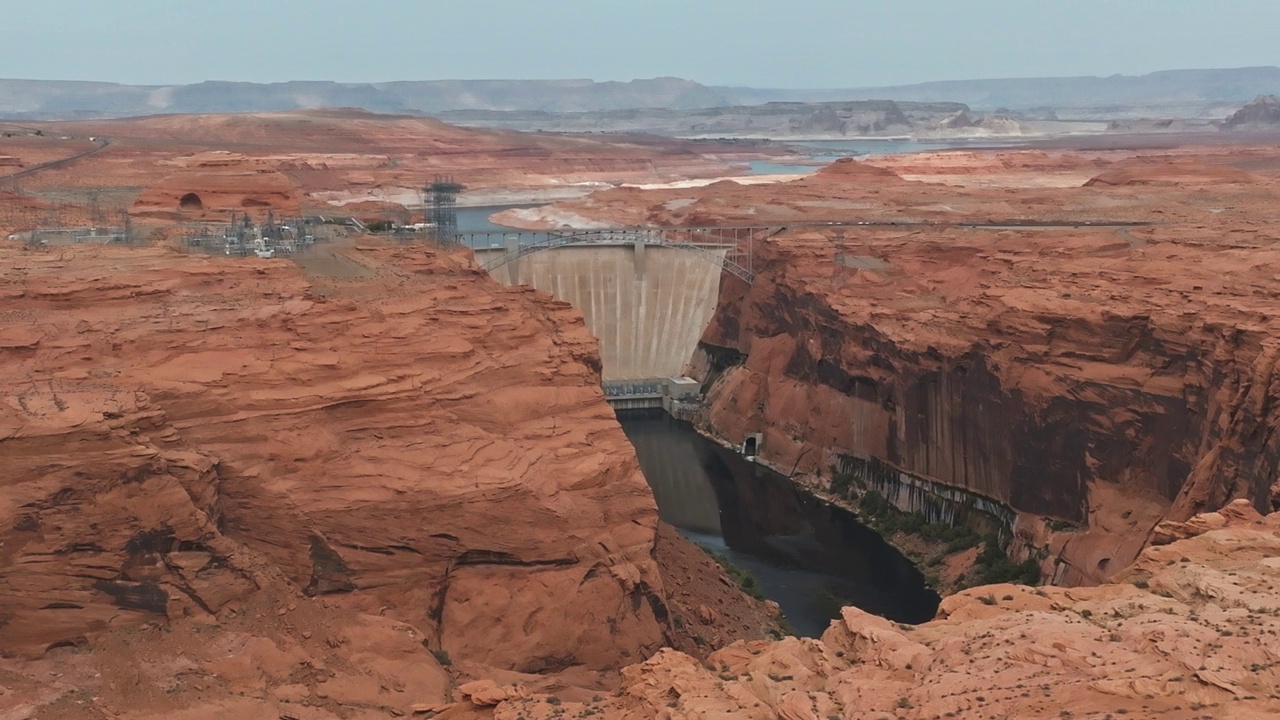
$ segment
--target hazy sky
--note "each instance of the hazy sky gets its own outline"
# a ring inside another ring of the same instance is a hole
[[[591,78],[602,81],[674,75],[712,84],[805,88],[871,86],[948,79],[1074,75],[1139,74],[1159,69],[1280,65],[1280,0],[453,0],[0,0],[0,78],[103,80],[139,84],[167,84],[217,80],[276,81],[304,79],[370,82],[393,80],[500,78]]]

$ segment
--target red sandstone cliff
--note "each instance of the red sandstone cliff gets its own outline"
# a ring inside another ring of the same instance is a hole
[[[194,673],[174,698],[225,697],[244,680],[270,713],[283,701],[270,688],[292,683],[291,696],[406,711],[413,704],[444,699],[448,681],[428,649],[463,667],[536,672],[609,670],[645,658],[667,641],[664,584],[654,560],[657,514],[634,454],[601,394],[596,346],[573,309],[529,290],[500,288],[461,257],[423,249],[352,248],[308,263],[309,278],[294,263],[184,256],[166,250],[81,247],[58,253],[2,249],[6,271],[0,279],[0,385],[0,647],[8,657],[25,656],[30,682],[69,662],[85,676],[61,684],[99,689],[107,706],[130,707],[129,690],[86,675],[115,666],[104,649],[136,641],[136,655]],[[160,624],[202,645],[185,654],[167,645]],[[54,687],[40,685],[25,701],[61,697]],[[178,701],[134,699],[158,712]],[[236,649],[251,637],[269,638],[255,650]]]
[[[742,187],[729,182],[692,190],[612,191],[555,208],[593,219],[666,224],[779,224],[793,227],[754,246],[755,284],[728,277],[694,372],[712,381],[708,430],[736,444],[749,433],[764,432],[763,458],[823,488],[840,456],[873,458],[924,479],[1014,508],[1020,558],[1039,547],[1046,574],[1065,584],[1097,582],[1132,562],[1161,518],[1183,519],[1243,497],[1261,511],[1277,507],[1280,440],[1276,440],[1278,297],[1274,287],[1280,252],[1273,233],[1280,162],[1274,149],[1214,147],[1138,153],[939,152],[946,173],[940,183],[910,182],[852,161],[834,164],[812,178],[781,185]],[[1106,180],[1069,187],[1044,186],[1039,180],[1054,160]],[[923,179],[934,156],[874,160]],[[971,159],[977,162],[966,186],[945,186],[967,176],[959,168]],[[1149,222],[1143,227],[1098,227],[1107,220]],[[869,221],[840,227],[798,227],[826,221]],[[1021,229],[1018,223],[1059,223],[1060,227]],[[1008,189],[990,190],[992,173]]]

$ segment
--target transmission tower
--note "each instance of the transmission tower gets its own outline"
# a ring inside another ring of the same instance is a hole
[[[434,225],[434,232],[437,239],[442,241],[453,242],[458,233],[456,206],[457,195],[465,190],[464,186],[455,182],[452,177],[436,176],[432,182],[425,188],[425,192],[431,195],[431,207],[428,221]]]

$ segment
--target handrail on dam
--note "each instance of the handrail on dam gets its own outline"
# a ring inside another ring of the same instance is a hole
[[[754,280],[751,258],[753,240],[762,235],[771,236],[786,229],[780,226],[742,227],[685,227],[673,228],[643,227],[556,231],[544,233],[469,233],[460,235],[459,240],[476,250],[494,246],[489,243],[494,235],[515,240],[507,252],[481,265],[484,270],[491,271],[509,263],[537,252],[565,246],[638,244],[670,247],[693,252],[749,283]],[[475,240],[485,238],[485,246],[477,246]],[[525,235],[532,236],[532,241],[523,242]]]

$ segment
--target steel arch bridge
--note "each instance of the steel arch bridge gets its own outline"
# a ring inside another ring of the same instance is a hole
[[[506,252],[482,265],[483,270],[492,271],[520,258],[539,252],[565,246],[620,245],[647,245],[668,247],[692,252],[749,283],[753,282],[752,247],[755,240],[775,235],[786,228],[781,226],[746,226],[739,227],[642,227],[540,232],[490,232],[464,233],[457,236],[458,241],[476,250],[507,248]],[[496,238],[501,244],[493,244]]]

